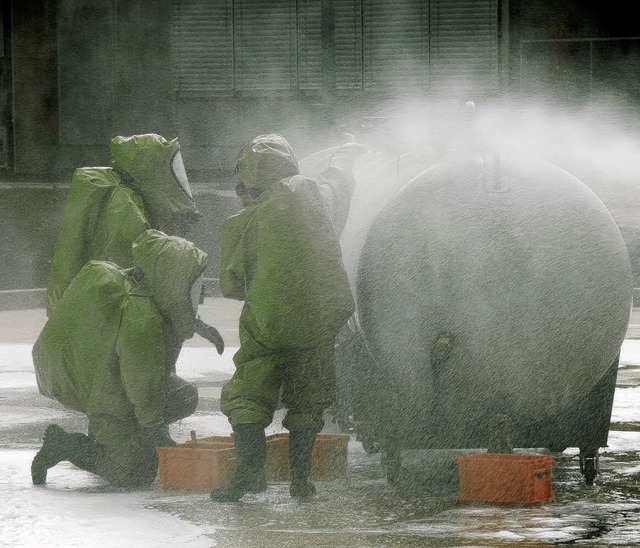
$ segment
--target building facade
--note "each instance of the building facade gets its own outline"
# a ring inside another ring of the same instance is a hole
[[[187,169],[204,209],[216,218],[225,216],[237,206],[230,195],[233,184],[230,177],[237,148],[257,133],[275,131],[285,132],[301,155],[313,152],[333,134],[399,96],[422,97],[454,102],[470,97],[479,102],[500,97],[531,96],[560,98],[569,102],[585,101],[604,90],[632,103],[639,97],[640,31],[625,1],[574,0],[560,3],[540,0],[3,0],[0,51],[0,182],[11,225],[6,225],[1,256],[18,255],[25,246],[35,248],[18,267],[32,274],[0,279],[1,288],[43,287],[50,253],[71,173],[76,166],[109,164],[108,142],[114,135],[153,132],[180,139]],[[217,238],[216,226],[206,225],[199,236],[206,243]],[[213,244],[205,243],[204,247],[216,257]]]

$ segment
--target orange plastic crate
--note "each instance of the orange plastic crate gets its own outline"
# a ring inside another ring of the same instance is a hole
[[[158,448],[160,485],[167,489],[209,490],[224,485],[230,481],[236,468],[234,439],[230,436],[211,436],[184,443],[174,447]],[[347,448],[350,437],[346,435],[319,434],[316,439],[312,459],[311,479],[315,481],[333,479],[346,476],[347,464]],[[290,481],[288,451],[288,432],[267,436],[267,455],[265,469],[265,474],[268,482]]]
[[[348,461],[347,456],[347,449],[350,436],[345,434],[318,434],[314,445],[310,478],[313,481],[319,481],[337,479],[346,475]],[[271,482],[290,481],[290,472],[288,452],[289,438],[289,433],[279,433],[267,437],[267,460],[265,470],[267,481]]]
[[[159,459],[159,476],[160,486],[167,489],[210,490],[223,486],[229,483],[236,469],[235,452],[234,446],[227,443],[218,445],[212,444],[194,447],[190,443],[179,445],[175,447],[161,447],[157,448]]]
[[[504,454],[483,453],[456,457],[459,469],[460,489],[459,502],[484,502],[506,504],[533,504],[552,499],[552,472],[553,456],[525,454]]]
[[[226,448],[235,448],[235,442],[233,436],[207,436],[209,437],[197,438],[179,445],[179,447],[196,447],[200,448],[212,446],[217,449]]]
[[[314,446],[310,479],[317,481],[338,479],[346,476],[348,461],[347,455],[348,449],[349,435],[334,434],[319,434],[316,438]]]

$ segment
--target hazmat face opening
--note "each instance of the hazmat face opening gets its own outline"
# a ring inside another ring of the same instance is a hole
[[[198,277],[195,281],[191,287],[190,292],[190,298],[193,311],[197,316],[198,307],[201,302],[204,274]]]
[[[171,162],[171,169],[174,177],[182,189],[189,197],[189,198],[193,199],[192,192],[188,180],[181,153],[182,152],[178,149],[173,156]]]

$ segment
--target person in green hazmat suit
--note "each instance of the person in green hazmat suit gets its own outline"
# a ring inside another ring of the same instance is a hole
[[[133,266],[132,242],[148,228],[158,229],[168,234],[186,237],[201,216],[196,206],[183,163],[180,146],[177,138],[170,141],[159,135],[150,133],[126,137],[116,136],[110,142],[113,167],[83,167],[75,170],[54,249],[48,284],[47,314],[49,318],[68,286],[88,260],[111,261],[124,269]],[[217,330],[198,319],[196,331],[215,345],[220,353],[224,342]]]
[[[257,136],[241,149],[237,162],[236,173],[240,181],[235,189],[244,204],[244,210],[226,220],[223,226],[220,279],[222,293],[226,297],[244,301],[239,324],[240,347],[234,356],[235,373],[222,390],[221,408],[233,428],[236,450],[236,473],[229,484],[211,492],[211,500],[222,502],[236,501],[249,492],[259,492],[266,489],[264,470],[266,454],[265,428],[271,423],[280,397],[287,411],[282,425],[289,430],[289,455],[291,474],[290,494],[296,498],[315,494],[315,487],[309,480],[312,452],[317,433],[323,428],[323,411],[332,404],[335,393],[334,343],[337,332],[353,313],[355,306],[342,260],[338,239],[326,205],[316,182],[298,174],[298,165],[289,143],[280,134]]]
[[[55,423],[46,428],[43,445],[32,461],[32,482],[37,485],[45,483],[48,469],[63,461],[69,461],[79,468],[99,475],[117,488],[146,488],[155,480],[158,464],[155,447],[176,445],[169,433],[169,424],[193,414],[199,401],[196,386],[176,376],[174,346],[193,336],[202,275],[207,264],[207,255],[187,240],[151,229],[143,232],[132,246],[133,267],[126,269],[108,261],[89,261],[79,272],[60,299],[34,345],[32,353],[37,383],[40,393],[59,402],[68,408],[87,414],[89,435],[66,432]]]

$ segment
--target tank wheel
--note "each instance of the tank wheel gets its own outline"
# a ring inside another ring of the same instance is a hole
[[[380,452],[379,442],[370,439],[364,438],[361,441],[363,449],[367,454],[374,454]]]
[[[400,477],[401,463],[401,454],[399,449],[393,448],[386,448],[382,450],[381,459],[381,463],[384,468],[388,482],[393,485],[397,485]]]
[[[597,477],[599,466],[599,456],[597,448],[580,448],[580,453],[579,457],[580,463],[580,469],[585,479],[586,485],[593,485],[596,475]]]

